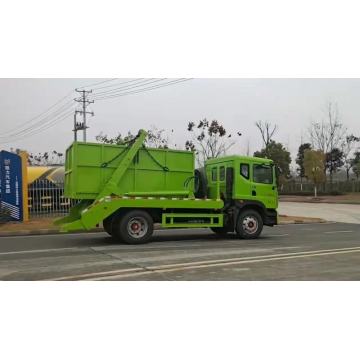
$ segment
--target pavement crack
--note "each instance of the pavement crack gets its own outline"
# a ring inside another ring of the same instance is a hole
[[[143,270],[154,274],[159,275],[165,280],[172,281],[176,280],[171,277],[167,275],[157,271],[156,269],[148,268],[147,266],[143,265],[131,260],[123,258],[107,252],[93,248],[94,247],[89,247],[89,249],[96,253],[104,255],[116,260],[118,260],[128,265],[135,266]]]

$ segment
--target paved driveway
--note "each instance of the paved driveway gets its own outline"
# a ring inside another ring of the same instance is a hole
[[[333,221],[347,223],[353,223],[360,224],[360,205],[340,204],[327,204],[323,203],[321,204],[307,203],[285,202],[281,202],[279,206],[279,213],[285,215],[296,216],[300,216],[317,217],[322,218],[328,221]]]

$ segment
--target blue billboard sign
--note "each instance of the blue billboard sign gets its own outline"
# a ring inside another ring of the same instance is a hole
[[[22,160],[19,155],[6,151],[0,151],[0,204],[3,212],[5,212],[9,220],[13,220],[22,221],[24,216],[23,211],[23,196],[22,191],[23,187],[22,180],[23,182],[22,173]]]

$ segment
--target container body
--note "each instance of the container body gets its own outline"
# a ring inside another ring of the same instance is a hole
[[[194,175],[194,152],[165,149],[147,149],[141,148],[120,180],[116,182],[116,187],[119,194],[138,193],[167,192],[168,194],[189,191],[193,191],[193,181],[185,181]],[[65,175],[65,196],[74,199],[95,199],[104,186],[111,178],[115,169],[121,166],[122,161],[126,155],[126,146],[110,145],[106,144],[74,142],[66,151]]]

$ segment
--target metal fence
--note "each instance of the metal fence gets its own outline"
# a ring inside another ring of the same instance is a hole
[[[349,192],[353,193],[360,192],[360,181],[356,180],[352,180],[348,181],[335,181],[331,184],[328,182],[324,184],[320,184],[320,186],[318,186],[318,190],[319,194],[324,193],[329,193],[333,192],[342,193],[349,193]],[[279,194],[280,193],[294,194],[304,192],[314,192],[314,186],[312,183],[305,181],[302,183],[293,181],[289,181],[283,185],[279,190]]]
[[[29,213],[31,217],[51,217],[62,216],[68,213],[70,209],[77,201],[69,199],[64,196],[64,182],[55,182],[44,179],[39,179],[30,184],[28,188],[28,199]]]

